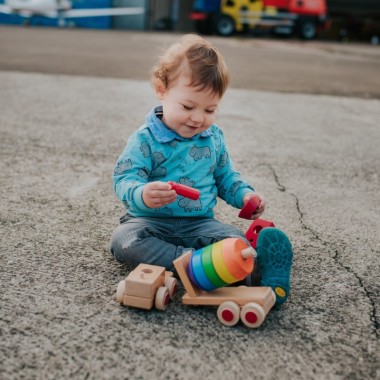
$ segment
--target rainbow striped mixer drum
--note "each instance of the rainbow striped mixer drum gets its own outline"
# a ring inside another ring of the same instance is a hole
[[[243,280],[247,276],[253,271],[254,262],[254,258],[256,254],[255,250],[243,240],[239,238],[228,238],[195,251],[192,255],[187,270],[188,274],[191,281],[200,288],[204,290],[209,291]]]

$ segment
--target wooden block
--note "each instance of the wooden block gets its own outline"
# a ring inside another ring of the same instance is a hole
[[[271,297],[267,297],[265,300],[265,301],[262,306],[266,314],[267,314],[274,305],[276,301],[276,296],[273,291],[271,287]]]
[[[124,295],[123,304],[125,306],[129,306],[148,310],[152,309],[155,301],[154,297],[152,298],[148,298],[136,297],[129,295]]]
[[[165,268],[146,264],[140,264],[128,275],[125,281],[125,294],[130,296],[146,298],[150,299],[154,297],[158,288],[164,284],[165,278]]]
[[[189,296],[193,297],[197,297],[201,290],[199,288],[192,284],[187,274],[187,267],[190,261],[192,255],[192,251],[189,251],[175,260],[174,261],[173,263],[182,282]]]

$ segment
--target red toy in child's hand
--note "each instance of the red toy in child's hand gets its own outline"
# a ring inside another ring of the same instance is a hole
[[[254,196],[250,198],[241,210],[238,216],[241,218],[247,219],[250,220],[255,211],[259,206],[261,202],[260,201],[256,196]]]
[[[190,199],[195,200],[199,199],[200,193],[200,191],[195,189],[188,186],[173,182],[174,181],[170,181],[168,182],[171,186],[172,190],[175,190],[177,194]]]

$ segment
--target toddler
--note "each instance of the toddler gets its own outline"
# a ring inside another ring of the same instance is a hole
[[[235,169],[230,158],[221,129],[214,123],[219,104],[229,84],[229,74],[221,53],[206,40],[196,35],[185,35],[179,42],[171,46],[162,56],[152,72],[152,84],[161,105],[156,107],[146,116],[145,123],[131,135],[124,150],[118,160],[113,173],[113,182],[116,195],[126,208],[126,212],[111,238],[111,254],[120,262],[135,266],[141,263],[163,266],[168,270],[174,270],[173,261],[189,250],[195,250],[227,238],[246,238],[243,232],[233,226],[214,219],[214,209],[218,197],[237,208],[242,208],[250,198],[257,197],[260,204],[251,219],[257,219],[265,210],[266,200],[253,189]],[[277,229],[268,227],[259,234],[257,268],[262,273],[257,283],[252,280],[258,277],[257,271],[244,281],[248,285],[271,286],[275,291],[278,303],[285,302],[290,290],[290,272],[292,257],[291,245],[285,234]],[[196,200],[181,197],[171,188],[170,181],[193,187],[200,191],[200,198]]]

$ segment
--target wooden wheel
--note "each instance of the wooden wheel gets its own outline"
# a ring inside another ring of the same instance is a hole
[[[177,279],[176,279],[173,277],[168,277],[165,282],[165,286],[168,290],[169,291],[169,295],[170,299],[173,299],[175,293],[176,293],[178,285]]]
[[[242,321],[247,327],[252,328],[256,328],[260,326],[263,322],[265,319],[265,312],[263,308],[259,304],[252,302],[243,306],[240,315]]]
[[[123,303],[125,287],[125,280],[121,280],[123,281],[120,281],[117,287],[115,298],[117,302],[121,304]]]
[[[223,303],[218,307],[217,314],[218,318],[221,323],[227,326],[233,326],[237,324],[240,318],[240,308],[235,302],[231,301],[227,301]]]
[[[164,287],[159,287],[161,288],[158,288],[155,298],[155,305],[156,309],[161,310],[166,310],[167,306],[168,306],[170,297],[168,288]]]

